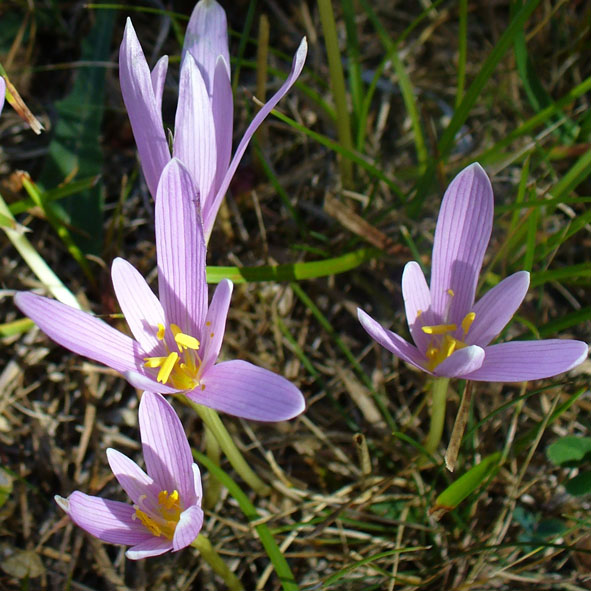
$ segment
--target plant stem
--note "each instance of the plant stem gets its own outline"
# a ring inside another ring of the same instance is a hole
[[[433,454],[436,450],[441,440],[445,419],[447,392],[449,378],[434,378],[432,386],[432,395],[431,420],[429,433],[426,441],[424,447],[429,454]]]
[[[317,0],[319,14],[324,35],[329,68],[330,79],[335,103],[337,131],[340,144],[348,150],[353,150],[353,145],[344,76],[341,59],[341,54],[338,43],[335,21],[331,0]],[[338,158],[343,187],[351,189],[353,177],[351,161],[342,155]]]
[[[214,572],[222,578],[230,591],[244,591],[244,588],[234,573],[231,571],[211,544],[208,538],[201,534],[199,534],[196,539],[192,542],[191,546],[195,548],[199,551],[202,558],[210,565]]]
[[[206,509],[212,509],[219,499],[221,488],[221,483],[210,473],[207,488],[204,494],[203,505]],[[220,463],[221,450],[219,444],[212,431],[206,426],[204,433],[206,451],[207,455],[218,467]]]
[[[264,496],[270,494],[270,489],[252,470],[241,453],[236,446],[216,411],[210,408],[206,407],[194,402],[183,395],[178,395],[179,400],[194,409],[199,415],[207,427],[213,434],[230,463],[243,480],[259,495]]]

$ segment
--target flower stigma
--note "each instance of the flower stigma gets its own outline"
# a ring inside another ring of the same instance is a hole
[[[174,533],[182,512],[179,493],[176,489],[171,493],[165,490],[160,491],[158,495],[158,507],[156,511],[143,511],[139,506],[135,505],[135,513],[131,519],[139,519],[144,526],[156,537],[164,536],[169,539],[173,539]],[[142,495],[139,500],[140,504],[146,499],[147,495]]]
[[[461,323],[462,337],[452,336],[458,329],[457,324],[444,324],[420,327],[424,333],[432,336],[425,354],[428,361],[427,366],[428,371],[432,371],[456,351],[466,347],[467,345],[464,341],[476,315],[474,312],[470,312],[464,318]]]
[[[180,327],[175,324],[170,324],[170,328],[177,351],[171,351],[165,339],[166,333],[166,327],[162,324],[158,324],[157,337],[163,344],[167,352],[167,356],[144,357],[145,367],[159,370],[156,378],[159,383],[170,385],[179,390],[191,390],[199,385],[202,360],[197,353],[200,343],[198,339],[181,331]]]

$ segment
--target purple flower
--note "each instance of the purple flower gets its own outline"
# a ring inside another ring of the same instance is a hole
[[[233,284],[226,279],[219,284],[208,308],[205,260],[206,251],[196,189],[190,174],[177,159],[173,159],[164,169],[157,189],[156,210],[156,236],[159,300],[139,272],[125,260],[118,258],[112,264],[112,277],[115,293],[135,340],[89,314],[33,293],[21,292],[15,296],[16,305],[27,315],[52,339],[72,351],[105,364],[122,373],[131,384],[143,390],[156,391],[166,394],[182,392],[199,404],[245,418],[264,421],[277,421],[292,418],[304,410],[304,400],[300,391],[285,378],[247,362],[238,360],[216,363],[221,348]]]
[[[372,338],[399,358],[434,376],[485,381],[516,382],[550,377],[575,367],[588,356],[588,346],[580,341],[555,339],[535,341],[520,341],[489,345],[510,320],[525,297],[529,284],[529,272],[522,271],[509,276],[474,303],[478,278],[491,233],[493,217],[493,193],[489,179],[480,164],[472,164],[456,176],[445,193],[438,218],[433,247],[431,284],[429,288],[418,262],[409,262],[403,271],[402,290],[409,329],[416,346],[410,344],[399,336],[383,327],[360,308],[358,314],[361,324]]]
[[[170,550],[177,551],[191,544],[200,532],[203,521],[203,512],[201,508],[202,491],[199,467],[192,461],[191,450],[180,421],[172,407],[160,394],[144,392],[139,405],[139,421],[143,452],[147,474],[134,462],[123,454],[113,449],[107,449],[108,460],[115,477],[132,501],[133,505],[88,495],[79,491],[74,492],[66,499],[56,495],[55,500],[77,525],[89,533],[105,542],[132,546],[126,553],[127,557],[134,560],[160,555]]]
[[[258,127],[298,78],[303,67],[307,51],[307,44],[304,37],[295,55],[290,74],[277,92],[259,111],[247,129],[231,161],[233,118],[233,100],[231,87],[226,16],[222,7],[214,0],[201,0],[195,7],[187,28],[181,67],[172,156],[179,158],[189,170],[197,187],[201,204],[205,235],[208,239],[222,200],[250,140]],[[138,148],[139,156],[149,189],[155,197],[161,172],[171,157],[162,122],[161,102],[168,61],[166,55],[159,60],[151,73],[130,20],[128,19],[120,51],[120,80],[122,93]]]
[[[1,75],[0,78],[0,112],[1,114],[4,105],[6,89],[6,84],[4,79]]]

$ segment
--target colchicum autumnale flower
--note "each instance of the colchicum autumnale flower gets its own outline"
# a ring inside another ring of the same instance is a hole
[[[89,495],[79,491],[74,492],[67,498],[55,496],[57,502],[77,525],[92,535],[105,542],[133,546],[125,552],[127,557],[134,560],[160,555],[170,550],[177,551],[190,545],[200,532],[203,521],[203,512],[201,508],[202,490],[199,467],[193,462],[191,451],[180,420],[170,404],[159,394],[144,391],[139,406],[139,422],[143,452],[147,474],[133,461],[123,454],[113,449],[106,450],[109,464],[117,480],[132,501],[133,505]]]
[[[581,341],[562,339],[508,342],[494,345],[489,344],[508,323],[525,297],[529,284],[529,273],[525,271],[516,272],[502,281],[474,303],[477,282],[492,229],[494,199],[490,181],[480,164],[472,164],[456,176],[445,193],[438,218],[433,245],[431,283],[429,288],[418,262],[409,262],[405,267],[402,278],[402,290],[409,329],[415,345],[410,344],[398,335],[386,329],[362,310],[358,310],[359,321],[370,336],[381,345],[406,362],[436,377],[459,378],[480,381],[516,382],[551,377],[581,364],[588,354],[588,346]]]
[[[124,259],[116,258],[112,266],[112,277],[115,293],[135,340],[125,335],[98,318],[50,299],[27,292],[16,294],[15,303],[27,315],[53,340],[72,351],[104,364],[122,373],[131,384],[141,389],[168,394],[182,392],[198,404],[244,418],[265,421],[278,421],[292,418],[304,410],[304,400],[300,391],[286,379],[272,372],[241,360],[216,363],[222,343],[232,290],[232,282],[226,279],[219,284],[208,307],[205,259],[206,251],[196,189],[190,174],[177,159],[173,159],[165,167],[158,186],[155,212],[159,299],[154,294],[140,273]]]
[[[173,156],[181,160],[189,170],[198,189],[206,240],[209,236],[222,200],[251,138],[262,122],[299,77],[306,58],[307,44],[304,37],[295,55],[291,71],[283,84],[275,94],[259,111],[247,129],[231,161],[233,121],[233,107],[226,16],[222,7],[214,0],[201,0],[195,7],[186,31],[181,67],[173,146]],[[119,65],[121,90],[131,123],[145,177],[151,193],[155,197],[161,172],[171,157],[162,119],[161,103],[168,62],[167,56],[161,57],[151,73],[132,24],[128,18],[120,50]]]

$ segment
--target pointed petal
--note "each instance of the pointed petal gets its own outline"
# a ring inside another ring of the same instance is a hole
[[[159,489],[169,491],[178,490],[182,502],[185,507],[196,503],[194,482],[193,461],[189,444],[180,420],[171,405],[166,401],[162,395],[149,392],[144,392],[141,399],[139,409],[139,422],[144,458],[148,474],[155,482]]]
[[[194,505],[184,511],[181,515],[175,530],[173,540],[173,551],[177,551],[190,545],[195,539],[201,530],[203,523],[203,512],[200,506]]]
[[[170,154],[163,127],[161,112],[158,108],[162,97],[156,99],[151,75],[145,58],[130,19],[128,17],[119,55],[119,70],[121,90],[136,142],[143,171],[152,196],[156,195],[158,181],[163,168],[170,159]],[[157,75],[161,75],[160,69]]]
[[[202,373],[207,373],[208,369],[216,362],[220,351],[225,331],[227,315],[229,309],[233,287],[232,281],[227,280],[223,280],[218,285],[215,291],[206,316],[204,328],[202,334],[201,348],[202,356]]]
[[[173,155],[182,161],[189,171],[197,188],[202,208],[210,191],[216,171],[217,158],[216,149],[216,135],[211,102],[200,71],[190,53],[182,63],[179,87],[179,95],[175,123],[175,133],[173,147]],[[232,117],[231,113],[225,115]]]
[[[210,235],[216,216],[222,200],[229,186],[230,182],[247,147],[249,142],[256,130],[279,101],[289,90],[299,76],[303,68],[307,53],[307,43],[306,38],[303,38],[294,57],[290,73],[285,81],[275,94],[259,111],[247,129],[237,148],[228,170],[225,175],[220,187],[210,208],[204,218],[204,231],[207,239]]]
[[[219,56],[216,64],[212,102],[212,110],[215,130],[217,159],[215,176],[210,193],[207,198],[201,200],[205,203],[204,212],[208,209],[219,188],[228,169],[231,157],[233,133],[233,99],[231,83],[229,72],[229,67],[225,62],[223,57]]]
[[[182,57],[184,61],[188,51],[193,56],[201,71],[210,95],[211,95],[215,68],[218,56],[222,56],[225,61],[229,79],[230,75],[229,65],[230,61],[229,54],[227,21],[225,12],[218,2],[214,1],[201,1],[197,3],[192,13],[186,30]]]
[[[437,376],[453,378],[451,377],[465,376],[481,367],[485,358],[485,350],[478,346],[472,345],[456,351],[449,357],[442,362],[434,369],[433,374]]]
[[[158,370],[152,370],[148,368],[143,371],[152,373],[149,375],[145,375],[136,371],[129,371],[121,372],[124,377],[128,382],[131,385],[138,390],[154,392],[158,392],[162,394],[169,394],[178,393],[179,390],[163,384],[157,381],[157,376]]]
[[[214,365],[202,378],[200,387],[186,393],[191,399],[202,405],[246,419],[265,421],[279,421],[291,419],[305,410],[305,402],[302,394],[298,388],[286,379],[272,372],[241,360],[233,360]]]
[[[361,324],[371,338],[399,358],[423,371],[430,373],[423,365],[426,361],[424,355],[414,346],[410,344],[398,335],[388,330],[383,327],[363,310],[358,309],[358,318]]]
[[[201,476],[199,468],[195,462],[192,466],[193,471],[194,481],[194,487],[196,499],[196,504],[201,505],[202,500],[203,496],[202,489],[202,483]]]
[[[66,502],[68,516],[80,527],[89,533],[105,542],[130,545],[141,543],[154,537],[142,524],[140,520],[134,519],[135,510],[131,505],[94,496],[87,495],[79,491],[75,491],[68,498]]]
[[[20,292],[15,297],[15,303],[20,310],[34,321],[44,333],[56,342],[71,351],[104,364],[122,373],[132,370],[141,374],[144,354],[137,343],[129,337],[89,314],[45,297],[26,292]]]
[[[151,536],[150,539],[136,545],[126,551],[126,557],[131,560],[138,560],[161,555],[168,551],[172,550],[172,541],[162,536],[158,537]]]
[[[162,56],[156,64],[151,73],[151,79],[155,101],[155,105],[157,113],[161,113],[162,99],[168,64],[168,56]]]
[[[157,338],[158,324],[165,324],[164,313],[161,304],[140,273],[129,263],[121,258],[116,258],[112,265],[112,282],[118,302],[132,333],[148,357],[154,355],[157,349],[161,349],[164,356],[164,348]]]
[[[475,305],[473,309],[475,317],[465,339],[466,344],[477,344],[485,348],[502,330],[513,316],[521,304],[527,292],[529,285],[529,273],[525,271],[520,271],[506,278],[484,295]]]
[[[485,172],[479,164],[472,164],[457,175],[451,183],[444,196],[439,214],[435,233],[432,260],[431,293],[433,310],[444,322],[460,324],[465,315],[471,310],[474,302],[475,291],[486,248],[490,238],[493,216],[493,194],[490,182]],[[453,296],[447,291],[452,290]]]
[[[0,114],[2,111],[5,99],[5,95],[6,87],[5,80],[0,75]]]
[[[588,345],[581,341],[562,339],[549,339],[537,341],[518,341],[499,344],[486,347],[484,361],[481,368],[461,377],[472,380],[498,382],[516,382],[547,378],[567,371],[582,363],[588,357]]]
[[[160,300],[165,312],[167,324],[174,323],[185,333],[200,339],[200,330],[203,324],[207,307],[207,290],[205,264],[205,246],[196,189],[189,173],[178,160],[174,159],[164,168],[158,188],[158,196],[156,200],[156,241]]]
[[[135,504],[140,504],[140,497],[149,493],[154,494],[160,491],[154,491],[154,481],[132,460],[125,455],[115,449],[109,448],[106,453],[109,464],[112,471],[121,486]]]
[[[402,277],[402,291],[405,305],[405,309],[410,332],[413,339],[419,350],[423,355],[427,348],[430,337],[421,330],[421,326],[436,324],[431,308],[431,296],[427,283],[420,265],[413,261],[406,264]]]

